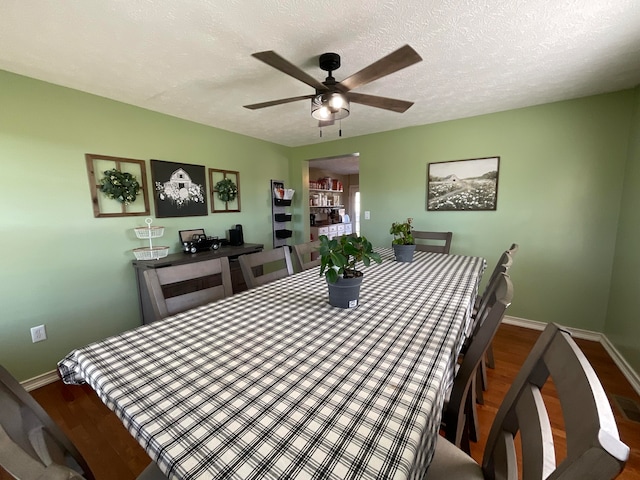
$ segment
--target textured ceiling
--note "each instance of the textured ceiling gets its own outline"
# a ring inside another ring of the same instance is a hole
[[[310,144],[338,138],[338,126],[324,128],[321,139],[316,123],[311,117],[309,100],[252,111],[242,105],[313,93],[313,89],[251,57],[251,53],[271,49],[322,82],[326,74],[316,65],[320,53],[335,52],[342,56],[342,67],[333,74],[339,81],[407,43],[423,57],[423,61],[354,91],[414,101],[412,108],[401,114],[352,103],[351,115],[342,122],[343,137],[353,136],[471,116],[624,89],[640,84],[640,2],[636,0],[378,0],[374,1],[354,0],[1,0],[0,5],[0,69],[21,74],[189,120],[289,146]]]

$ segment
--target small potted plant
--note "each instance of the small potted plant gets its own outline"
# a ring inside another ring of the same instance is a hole
[[[392,242],[392,246],[394,250],[396,261],[401,262],[412,262],[415,249],[415,245],[414,238],[411,231],[412,229],[412,218],[407,218],[406,222],[393,222],[389,232],[395,236]]]
[[[320,243],[319,251],[321,258],[320,276],[324,275],[327,282],[329,294],[329,301],[331,305],[342,308],[355,308],[359,303],[359,292],[363,277],[363,273],[356,268],[358,262],[362,262],[367,267],[373,261],[379,264],[382,260],[379,254],[373,251],[372,245],[364,236],[343,236],[338,239],[329,240],[327,236],[323,235],[319,237]]]

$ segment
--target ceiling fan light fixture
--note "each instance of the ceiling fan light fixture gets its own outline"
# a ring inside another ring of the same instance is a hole
[[[331,108],[336,109],[338,110],[342,108],[344,104],[346,99],[341,95],[336,93],[331,95],[329,100],[329,104]]]
[[[326,106],[322,106],[314,113],[316,113],[315,117],[324,120],[329,118],[331,113],[327,107]]]
[[[318,120],[339,120],[347,117],[350,112],[350,104],[348,98],[343,94],[338,92],[337,92],[319,94],[312,98],[311,107],[311,111],[312,117]]]

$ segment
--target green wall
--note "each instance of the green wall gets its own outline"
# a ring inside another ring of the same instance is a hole
[[[609,339],[623,355],[636,372],[640,372],[640,297],[639,293],[640,281],[640,254],[638,249],[640,232],[640,87],[635,90],[635,116],[632,122],[627,165],[621,206],[615,258],[614,258],[610,300],[605,332]]]
[[[635,93],[631,90],[441,123],[352,138],[294,149],[291,179],[300,178],[306,160],[356,152],[360,154],[360,185],[363,210],[371,211],[371,220],[362,220],[362,232],[377,246],[389,246],[392,237],[387,233],[392,222],[413,216],[416,229],[454,231],[452,252],[484,256],[492,269],[501,252],[514,242],[521,246],[511,272],[515,287],[515,298],[508,314],[512,316],[603,332],[605,328],[620,205],[628,155],[628,145]],[[500,155],[498,209],[490,212],[427,212],[425,208],[427,163]],[[628,197],[634,195],[637,204],[638,169],[636,160],[634,184],[625,190]],[[628,208],[627,216],[635,215],[634,231],[638,230],[637,209]],[[640,254],[629,247],[627,254],[638,262]],[[640,333],[640,326],[629,326],[624,333]],[[343,124],[343,134],[348,135],[348,119]],[[637,342],[630,349],[639,349]]]
[[[0,71],[0,155],[2,170],[0,239],[2,312],[0,316],[0,362],[21,380],[55,369],[57,361],[74,348],[139,325],[131,249],[147,245],[135,237],[133,227],[144,225],[144,217],[94,218],[84,154],[90,153],[146,160],[150,182],[149,159],[159,159],[240,171],[242,212],[193,217],[156,219],[151,208],[154,225],[165,225],[165,236],[154,244],[171,246],[173,251],[178,251],[178,229],[203,228],[208,234],[222,236],[234,224],[243,223],[246,241],[271,245],[270,178],[288,179],[288,149],[284,147],[19,76]],[[30,337],[30,327],[46,324],[48,340],[33,344]]]
[[[517,290],[509,315],[546,322],[553,321],[574,327],[605,332],[636,371],[640,372],[638,277],[640,255],[634,247],[639,228],[637,205],[640,200],[640,103],[638,89],[349,139],[348,119],[343,125],[344,139],[298,148],[288,148],[0,71],[0,138],[2,223],[0,229],[2,313],[0,317],[0,362],[22,380],[53,370],[57,361],[71,349],[139,325],[131,249],[144,245],[132,232],[145,218],[93,218],[84,154],[91,153],[147,160],[152,158],[241,171],[242,212],[173,219],[154,219],[154,224],[166,226],[163,243],[178,249],[177,230],[202,227],[210,234],[222,236],[232,224],[243,223],[246,241],[271,244],[269,178],[284,179],[296,192],[294,210],[295,242],[308,239],[305,160],[359,152],[363,209],[371,211],[371,220],[362,220],[363,233],[377,246],[390,245],[389,224],[413,216],[416,228],[454,231],[453,252],[485,256],[491,269],[502,251],[514,241],[522,246],[511,273]],[[428,212],[424,209],[427,163],[497,155],[501,157],[497,212]],[[29,327],[45,323],[49,340],[31,344]],[[366,114],[364,107],[352,116]]]

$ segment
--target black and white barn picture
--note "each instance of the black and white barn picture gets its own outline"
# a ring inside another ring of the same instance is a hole
[[[191,216],[207,215],[206,185],[205,166],[192,165],[158,160],[151,160],[151,168],[155,194],[154,195],[157,218],[168,217]]]
[[[500,157],[482,158],[433,163],[428,164],[427,193],[427,210],[431,211],[496,210],[497,198],[499,162]]]

